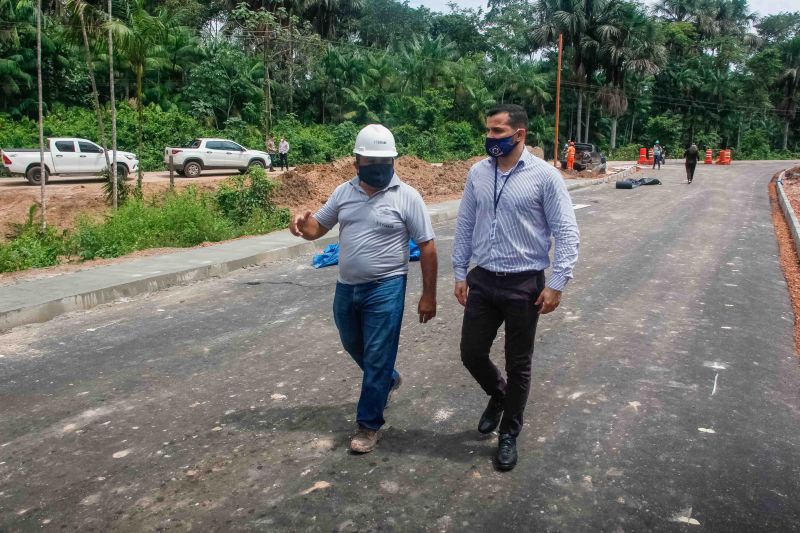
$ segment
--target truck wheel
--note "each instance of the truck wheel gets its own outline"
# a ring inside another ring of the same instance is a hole
[[[254,167],[265,168],[265,163],[261,160],[251,160],[248,166],[248,169]]]
[[[29,168],[26,173],[26,178],[28,182],[32,185],[41,185],[41,171],[39,165],[34,165]],[[46,183],[49,182],[49,172],[45,171],[45,177]]]
[[[118,179],[126,180],[128,177],[129,171],[126,165],[122,164],[118,164],[117,167],[117,175]]]
[[[192,178],[198,177],[202,173],[202,167],[198,162],[192,161],[185,164],[183,171],[186,176]]]

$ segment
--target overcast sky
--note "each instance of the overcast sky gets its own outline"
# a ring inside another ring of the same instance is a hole
[[[750,0],[749,4],[751,9],[761,15],[774,14],[783,11],[796,11],[800,9],[796,0]],[[417,7],[422,5],[434,11],[446,12],[449,11],[446,4],[453,0],[410,0],[410,5]],[[487,2],[484,0],[459,0],[456,3],[465,8],[475,8],[482,7],[485,11]]]

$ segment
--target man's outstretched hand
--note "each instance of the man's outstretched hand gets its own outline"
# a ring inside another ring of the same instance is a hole
[[[316,225],[312,223],[312,211],[306,211],[304,215],[298,215],[293,218],[290,223],[290,232],[296,236],[311,240],[314,236]]]

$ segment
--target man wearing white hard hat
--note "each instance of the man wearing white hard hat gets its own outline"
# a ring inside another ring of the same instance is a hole
[[[363,371],[362,386],[357,408],[357,433],[351,438],[350,449],[356,453],[366,453],[373,450],[380,436],[380,429],[384,424],[384,408],[401,383],[401,376],[395,369],[404,306],[409,257],[409,237],[419,245],[423,287],[418,306],[419,322],[426,323],[436,315],[437,257],[431,220],[420,194],[394,174],[394,159],[397,155],[394,137],[387,128],[373,123],[362,129],[357,136],[354,149],[356,177],[338,186],[324,206],[312,216],[310,211],[292,218],[290,226],[291,233],[309,240],[319,239],[338,223],[340,244],[339,276],[333,306],[334,317],[343,346]]]

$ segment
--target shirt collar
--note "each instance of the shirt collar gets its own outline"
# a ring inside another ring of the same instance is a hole
[[[507,174],[511,172],[515,172],[519,168],[523,168],[529,164],[533,161],[533,156],[525,146],[522,154],[515,165],[508,170],[504,172],[500,171],[503,175]],[[495,158],[489,157],[488,159],[493,169],[494,169],[497,164]]]

